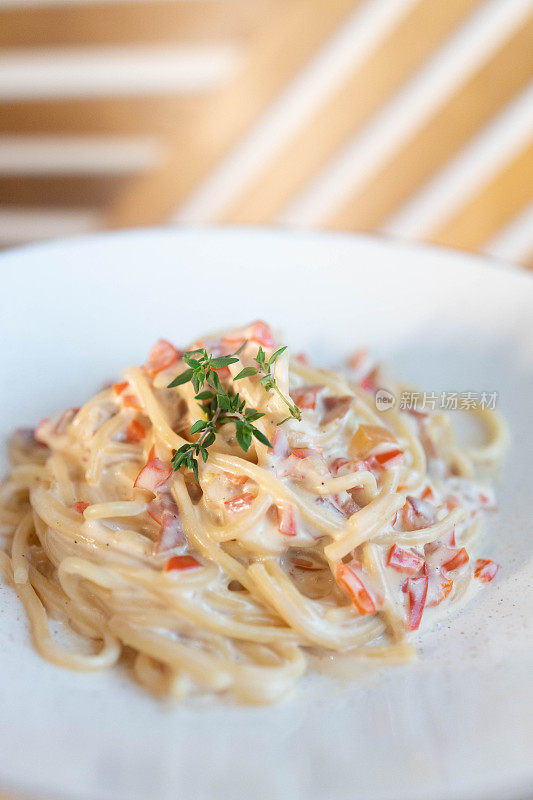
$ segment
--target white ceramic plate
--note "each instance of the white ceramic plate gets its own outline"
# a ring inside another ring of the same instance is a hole
[[[527,276],[466,255],[348,236],[237,230],[186,230],[164,229],[105,235],[23,249],[0,256],[2,284],[0,433],[3,439],[13,427],[33,423],[57,409],[80,403],[127,364],[142,362],[150,344],[161,335],[182,344],[201,331],[263,318],[285,331],[287,341],[299,349],[314,350],[322,361],[337,361],[361,343],[371,345],[401,374],[428,390],[499,391],[499,405],[510,421],[513,441],[499,489],[501,512],[493,521],[486,551],[502,565],[496,580],[461,613],[421,637],[419,663],[386,668],[344,686],[323,677],[305,679],[290,700],[275,708],[249,708],[219,703],[206,706],[167,707],[145,695],[117,671],[99,676],[67,673],[41,660],[31,648],[25,617],[12,590],[0,585],[0,787],[34,796],[80,800],[300,800],[520,800],[533,791],[533,633],[531,508],[533,361],[533,281]]]

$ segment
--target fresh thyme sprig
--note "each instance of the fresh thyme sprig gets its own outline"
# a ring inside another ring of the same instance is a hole
[[[214,443],[218,428],[229,422],[235,422],[237,444],[247,453],[253,437],[268,447],[272,446],[268,439],[253,423],[265,415],[255,409],[246,406],[246,401],[241,399],[238,393],[225,390],[216,371],[238,362],[238,356],[248,342],[244,342],[242,346],[230,356],[213,357],[203,348],[186,352],[182,357],[189,368],[176,377],[167,387],[170,388],[191,382],[196,393],[195,397],[206,419],[195,422],[190,429],[190,435],[201,434],[197,441],[184,444],[177,450],[172,459],[173,470],[177,471],[183,466],[192,470],[196,481],[198,481],[198,459],[201,457],[205,464],[208,458],[208,447]],[[257,367],[246,367],[233,379],[236,380],[261,373],[260,381],[267,392],[273,388],[288,406],[290,411],[290,416],[300,420],[300,410],[281,393],[271,373],[271,366],[275,360],[287,347],[282,347],[272,355],[268,362],[264,352],[260,346],[256,359]]]
[[[287,406],[291,415],[278,424],[282,424],[292,417],[301,421],[301,413],[299,408],[286,397],[280,390],[272,374],[271,368],[278,356],[286,350],[287,346],[282,347],[273,353],[267,362],[266,355],[260,345],[255,361],[258,367],[245,367],[239,374],[235,376],[234,381],[244,378],[259,374],[261,375],[260,382],[267,391],[274,390]]]

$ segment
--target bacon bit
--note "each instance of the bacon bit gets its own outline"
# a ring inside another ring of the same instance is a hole
[[[368,350],[364,349],[357,349],[348,359],[348,366],[355,370],[359,369],[363,365],[364,361],[368,358]]]
[[[164,568],[166,572],[173,570],[185,570],[202,566],[194,557],[187,555],[177,555],[168,560]]]
[[[149,515],[157,524],[162,525],[163,519],[164,508],[159,500],[154,500],[147,504],[147,512]]]
[[[300,352],[295,355],[295,360],[299,363],[303,365],[309,365],[310,362],[308,357],[306,353],[302,352]]]
[[[54,433],[57,435],[61,435],[65,433],[68,427],[72,422],[76,416],[80,409],[79,407],[74,407],[66,410],[61,414],[54,427]]]
[[[35,430],[35,438],[38,443],[45,446],[48,446],[46,441],[43,437],[47,426],[50,421],[48,418],[43,418],[38,424]]]
[[[321,425],[327,425],[336,420],[345,416],[352,404],[353,398],[350,396],[336,396],[332,397],[326,397],[323,402],[325,412],[321,420]]]
[[[360,382],[361,388],[369,392],[374,392],[376,388],[376,383],[379,373],[379,367],[376,367],[371,370],[368,373]]]
[[[50,419],[46,418],[42,419],[35,430],[35,440],[41,444],[47,445],[46,438],[46,434],[51,435],[60,436],[66,433],[69,426],[79,411],[79,407],[66,409],[57,417]]]
[[[436,510],[434,506],[425,501],[412,496],[407,496],[405,504],[402,509],[402,520],[405,530],[412,531],[421,529],[427,527],[433,523],[435,519]]]
[[[184,544],[186,540],[181,519],[179,513],[173,513],[165,510],[162,515],[162,522],[157,543],[157,552],[164,552],[170,550],[179,545]]]
[[[39,450],[48,449],[48,444],[36,438],[37,429],[29,428],[19,428],[14,431],[13,438],[13,443],[15,443],[25,451],[31,451],[35,448],[38,448]]]
[[[484,583],[490,582],[495,576],[500,566],[491,560],[481,559],[477,559],[475,563],[474,573],[474,577],[480,580]]]
[[[408,413],[421,421],[425,420],[429,415],[428,411],[418,409],[414,408],[409,408],[405,409]]]
[[[173,515],[177,515],[179,513],[178,508],[173,498],[169,492],[164,489],[156,493],[156,498],[148,503],[147,508],[147,512],[155,522],[162,526],[163,523],[164,515],[167,511]]]
[[[456,546],[455,532],[455,528],[453,528],[450,533],[449,533],[447,538],[447,542],[444,540],[450,547],[455,548]]]
[[[317,396],[318,392],[325,388],[323,385],[313,385],[295,389],[291,391],[291,396],[295,404],[302,410],[314,410],[316,407]]]
[[[339,473],[340,470],[346,467],[346,472],[352,471],[352,465],[356,464],[353,460],[343,457],[337,457],[331,464],[329,468],[331,473],[335,475]]]
[[[442,565],[442,569],[449,571],[453,571],[457,569],[465,564],[469,561],[469,555],[464,547],[459,549],[452,558]]]
[[[129,443],[135,443],[140,441],[145,438],[146,434],[146,430],[142,424],[136,420],[132,420],[128,427],[126,431],[126,441]]]
[[[421,499],[424,500],[434,500],[434,494],[430,486],[427,486],[424,490],[421,495]]]
[[[281,458],[286,458],[288,455],[288,449],[289,447],[287,438],[284,432],[277,426],[271,440],[272,442],[272,453],[277,456]]]
[[[389,551],[386,564],[399,572],[414,573],[418,572],[424,563],[424,559],[421,555],[410,549],[402,548],[394,544]]]
[[[292,565],[297,568],[308,571],[319,571],[325,569],[326,565],[322,562],[317,559],[312,557],[310,558],[298,556],[292,558]]]
[[[340,562],[337,568],[336,575],[337,582],[346,590],[357,609],[360,615],[364,615],[376,612],[376,606],[372,597],[365,587],[361,577],[362,569],[355,561],[350,564],[351,565]]]
[[[338,494],[332,496],[333,501],[334,500],[345,515],[345,516],[350,517],[355,513],[360,510],[361,507],[358,505],[349,492],[344,492],[345,498],[341,501]]]
[[[368,463],[364,461],[350,459],[343,457],[339,457],[333,461],[329,468],[332,475],[344,475],[352,472],[361,471],[368,471],[369,467]]]
[[[223,473],[227,481],[232,484],[237,485],[241,485],[245,484],[249,480],[247,475],[237,475],[230,472],[224,471]]]
[[[251,337],[240,336],[242,337],[222,337],[221,342],[222,347],[221,352],[228,355],[233,352],[234,352],[244,345],[247,340],[249,341]]]
[[[168,480],[172,473],[172,467],[165,462],[157,458],[152,458],[147,463],[140,471],[134,483],[134,487],[145,489],[151,491],[155,494],[157,489],[164,485]]]
[[[322,496],[316,498],[316,502],[332,509],[341,514],[345,517],[349,517],[356,512],[360,510],[360,506],[356,503],[348,492],[343,492],[342,500],[340,494],[333,494],[328,497]]]
[[[406,591],[408,595],[409,608],[408,617],[408,630],[413,631],[418,630],[425,605],[427,596],[429,579],[427,574],[414,577],[410,577],[406,582]]]
[[[236,513],[244,511],[248,509],[251,505],[255,497],[252,493],[245,493],[237,497],[226,501],[225,500],[224,504],[226,508],[229,512]]]
[[[179,352],[169,341],[160,338],[154,345],[150,351],[145,367],[148,373],[152,378],[160,372],[166,370],[176,362],[181,357]]]
[[[381,426],[365,424],[360,424],[349,445],[349,452],[351,456],[364,459],[374,450],[377,445],[385,443],[396,443],[393,434],[386,428]]]
[[[230,348],[234,351],[244,344],[246,340],[255,342],[265,347],[272,348],[276,345],[270,328],[264,321],[257,321],[241,331],[236,331],[234,335],[230,335],[222,338],[222,343]]]
[[[84,512],[86,508],[88,508],[90,504],[83,501],[78,501],[74,503],[73,508],[76,512],[82,515],[83,515]]]
[[[128,385],[128,381],[123,381],[125,382],[116,383],[112,385],[112,389],[114,393],[118,396],[119,395],[121,395]]]
[[[275,340],[271,328],[264,322],[259,320],[252,324],[252,329],[250,335],[250,339],[254,340],[265,347],[271,348],[275,346]]]
[[[281,533],[288,536],[297,536],[296,521],[296,517],[294,509],[292,506],[285,504],[277,504],[276,506],[278,521],[278,528]]]

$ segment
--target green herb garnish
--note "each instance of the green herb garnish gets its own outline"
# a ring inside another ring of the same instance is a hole
[[[183,444],[175,453],[172,459],[173,470],[177,471],[183,466],[192,470],[196,481],[198,481],[198,459],[201,457],[205,464],[208,458],[208,447],[214,443],[217,430],[225,424],[231,422],[235,423],[237,444],[247,453],[253,437],[268,447],[273,447],[268,439],[253,423],[265,415],[255,409],[246,406],[246,401],[241,399],[238,393],[234,393],[232,388],[225,390],[216,371],[237,362],[238,356],[248,342],[244,342],[238,350],[229,356],[213,357],[204,348],[186,352],[182,357],[189,368],[176,377],[167,387],[171,388],[191,382],[196,393],[195,397],[206,419],[195,422],[190,429],[190,435],[201,434],[196,442]],[[264,350],[260,346],[255,361],[258,367],[246,367],[233,379],[234,381],[257,374],[261,375],[260,382],[266,391],[275,390],[288,407],[291,415],[280,423],[292,418],[301,419],[300,410],[282,394],[271,374],[271,366],[286,347],[279,348],[267,362]]]

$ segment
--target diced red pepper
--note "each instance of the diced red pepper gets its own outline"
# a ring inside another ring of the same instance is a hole
[[[300,459],[319,455],[320,457],[323,448],[318,448],[297,448],[291,451],[290,456]]]
[[[387,558],[387,565],[398,571],[413,574],[419,571],[424,563],[424,559],[421,555],[410,549],[401,548],[397,545],[393,545],[390,549]]]
[[[226,508],[229,512],[236,513],[244,511],[249,509],[255,497],[252,493],[245,493],[235,498],[225,501],[224,504]]]
[[[445,500],[445,504],[448,511],[451,511],[458,507],[460,504],[459,500],[456,496],[452,495],[448,495]]]
[[[421,495],[421,499],[430,501],[434,500],[434,494],[431,488],[432,487],[427,486],[424,490]]]
[[[185,570],[202,566],[194,557],[187,555],[177,555],[168,560],[165,566],[165,571],[167,572],[173,570]]]
[[[441,566],[445,571],[452,571],[457,569],[469,561],[469,556],[465,548],[463,547],[456,552],[454,556]]]
[[[163,486],[168,480],[172,473],[172,467],[167,463],[157,458],[152,458],[147,463],[140,471],[134,483],[134,487],[150,490],[155,494],[157,489]]]
[[[128,381],[123,381],[125,382],[116,383],[112,385],[112,389],[114,393],[118,396],[119,395],[121,395],[128,385]]]
[[[361,615],[365,615],[376,611],[376,606],[374,601],[364,584],[362,578],[362,570],[355,564],[350,565],[340,562],[337,568],[336,575],[337,582],[346,590],[352,601]]]
[[[176,362],[180,357],[180,353],[171,343],[164,339],[160,339],[155,343],[150,352],[145,366],[148,373],[152,378],[160,372],[166,370]]]
[[[409,611],[408,612],[408,629],[411,631],[418,630],[426,601],[427,596],[429,579],[427,574],[418,576],[409,578],[406,583],[406,590],[408,594]]]
[[[130,407],[136,410],[141,410],[141,406],[139,400],[133,393],[129,392],[124,393],[128,386],[129,386],[128,382],[120,382],[122,383],[113,384],[112,388],[114,392],[117,396],[121,396],[122,402],[125,407]]]
[[[126,439],[128,443],[135,443],[140,441],[145,438],[146,434],[146,430],[142,424],[136,420],[132,420],[128,427],[126,431]]]
[[[481,559],[477,559],[475,563],[474,573],[474,577],[485,583],[490,582],[495,576],[500,566],[491,560]]]
[[[143,410],[138,399],[135,395],[131,394],[124,394],[122,397],[124,407],[132,408],[135,410]]]
[[[84,512],[86,508],[88,508],[90,504],[83,501],[78,501],[74,503],[73,507],[76,512],[82,515],[83,515]]]
[[[276,505],[278,521],[278,528],[281,533],[288,536],[297,536],[296,517],[294,509],[290,504],[279,504]]]
[[[232,484],[237,485],[241,485],[245,484],[248,480],[248,476],[244,475],[237,475],[230,472],[224,471],[224,475],[227,481]]]
[[[404,457],[404,452],[398,449],[393,449],[393,450],[378,454],[371,457],[378,465],[388,469],[402,464]]]
[[[218,375],[221,381],[223,381],[231,378],[231,372],[228,366],[218,368],[214,368],[214,370]]]

